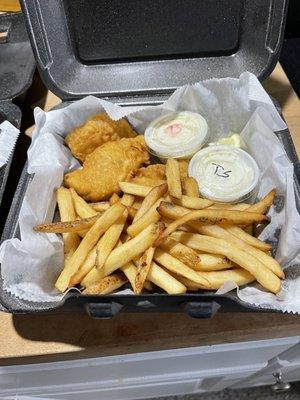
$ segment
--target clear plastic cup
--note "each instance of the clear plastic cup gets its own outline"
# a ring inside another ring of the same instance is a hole
[[[150,123],[145,132],[145,139],[149,152],[159,158],[164,162],[168,158],[185,159],[189,159],[207,143],[209,135],[208,126],[205,119],[199,114],[187,111],[183,111],[166,114],[156,119]]]
[[[197,180],[200,192],[204,197],[215,201],[227,203],[236,203],[248,200],[256,193],[260,172],[255,160],[245,150],[228,145],[214,145],[201,150],[194,155],[189,164],[188,174]]]

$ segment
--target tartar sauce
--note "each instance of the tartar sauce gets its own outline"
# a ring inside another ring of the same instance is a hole
[[[203,196],[212,200],[223,202],[236,202],[243,201],[252,195],[258,183],[259,175],[259,169],[254,159],[246,152],[242,149],[227,145],[217,145],[215,146],[210,146],[196,153],[191,160],[189,164],[189,175],[197,180],[200,192]]]
[[[162,159],[171,158],[190,158],[206,143],[208,136],[208,127],[205,119],[199,114],[187,111],[183,111],[164,115],[152,121],[145,131],[145,140],[150,152]]]

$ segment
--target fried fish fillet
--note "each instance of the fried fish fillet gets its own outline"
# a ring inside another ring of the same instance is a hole
[[[146,167],[143,167],[134,172],[131,177],[130,181],[135,183],[138,184],[148,186],[157,186],[161,184],[166,182],[166,178],[165,171],[166,167],[162,164],[154,164]]]
[[[118,140],[122,138],[127,138],[136,137],[137,133],[132,128],[125,118],[114,122],[106,113],[100,113],[89,118],[82,126],[75,128],[72,132],[68,134],[65,140],[71,151],[74,156],[83,162],[88,154],[92,153],[96,148],[106,142]]]
[[[133,172],[130,181],[140,185],[151,186],[157,186],[166,182],[166,173],[165,175],[166,167],[164,164],[153,164],[146,167],[143,167]],[[179,160],[179,165],[181,178],[187,177],[188,162],[185,160]]]
[[[65,186],[74,188],[78,194],[82,196],[85,200],[92,201],[99,201],[107,198],[120,191],[118,182],[127,180],[132,172],[140,167],[145,163],[149,163],[149,154],[145,145],[144,137],[140,135],[135,138],[124,138],[117,141],[108,142],[98,147],[90,154],[86,158],[83,164],[83,168],[66,174],[64,178]]]

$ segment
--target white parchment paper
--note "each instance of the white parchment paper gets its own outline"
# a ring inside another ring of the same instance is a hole
[[[9,121],[4,121],[4,122],[0,124],[0,167],[7,163],[14,149],[17,140],[19,135],[19,130],[12,125]]]
[[[23,299],[42,302],[59,300],[63,296],[54,290],[54,283],[63,265],[63,249],[60,237],[54,234],[37,234],[32,229],[34,225],[52,220],[55,208],[55,191],[62,183],[64,173],[79,166],[64,143],[63,138],[75,127],[83,124],[88,117],[104,110],[115,120],[125,116],[139,133],[143,133],[148,124],[155,118],[167,112],[185,110],[199,112],[205,117],[210,128],[211,142],[232,132],[241,133],[249,151],[256,160],[261,170],[261,177],[258,192],[258,198],[262,197],[272,188],[277,187],[279,203],[271,210],[272,220],[260,237],[271,241],[277,245],[276,258],[287,270],[287,278],[283,285],[283,289],[278,296],[265,292],[258,283],[238,290],[238,296],[245,301],[258,306],[296,312],[300,312],[300,218],[296,207],[293,180],[293,166],[273,131],[284,130],[286,126],[269,97],[255,76],[246,72],[238,78],[215,79],[179,88],[163,105],[143,107],[122,107],[90,96],[61,109],[45,113],[39,109],[35,110],[36,127],[28,154],[28,173],[35,174],[27,189],[21,209],[19,221],[21,239],[14,238],[3,243],[0,249],[0,258],[4,289]],[[229,283],[220,292],[233,289],[233,285]]]

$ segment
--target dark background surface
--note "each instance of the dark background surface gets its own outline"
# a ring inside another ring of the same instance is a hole
[[[286,25],[285,37],[280,58],[280,62],[288,77],[296,93],[300,97],[300,0],[289,0],[289,6],[288,15]]]

